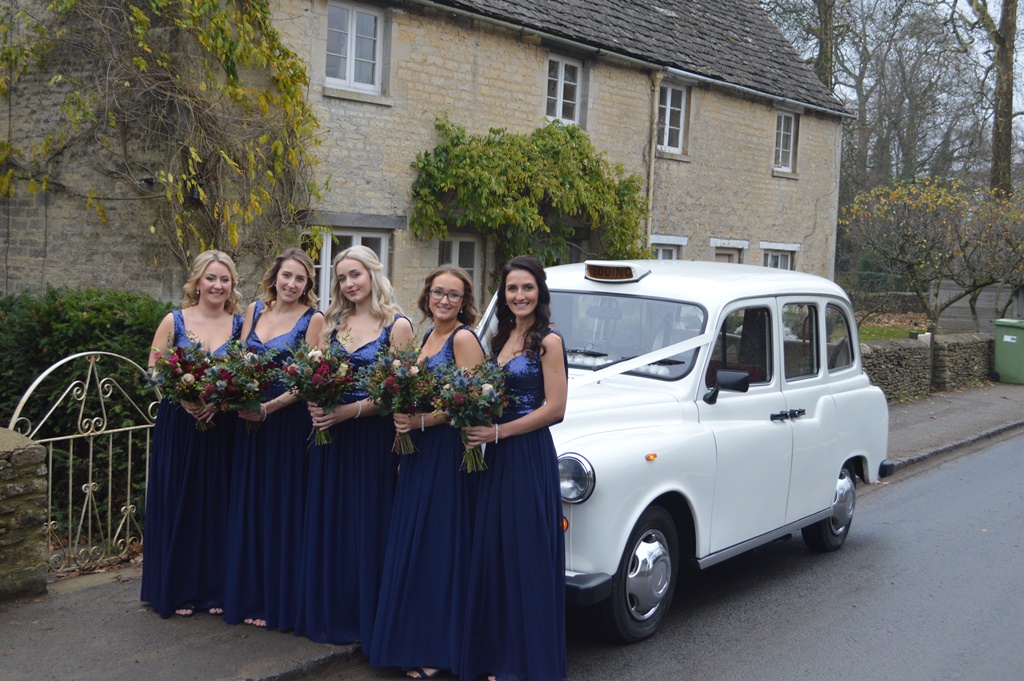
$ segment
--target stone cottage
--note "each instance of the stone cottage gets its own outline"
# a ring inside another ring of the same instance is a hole
[[[474,134],[497,128],[526,133],[555,119],[581,127],[608,160],[645,179],[651,215],[645,231],[657,257],[739,262],[800,270],[829,277],[833,274],[843,105],[824,87],[754,0],[661,0],[651,3],[628,0],[457,0],[279,0],[273,6],[275,23],[289,47],[308,60],[310,101],[322,125],[321,168],[332,175],[330,189],[311,217],[311,223],[330,226],[336,238],[323,245],[319,265],[325,265],[338,250],[356,242],[368,245],[380,254],[404,307],[411,310],[424,274],[440,262],[453,261],[472,271],[485,302],[487,274],[496,267],[492,244],[475,232],[456,233],[444,241],[415,239],[407,228],[415,154],[436,146],[435,118],[444,115]],[[6,292],[50,283],[103,284],[141,290],[162,297],[177,298],[182,274],[174,268],[154,267],[153,245],[120,242],[84,214],[46,204],[42,197],[22,197],[0,204],[0,236]],[[324,299],[329,283],[323,275],[319,290]]]

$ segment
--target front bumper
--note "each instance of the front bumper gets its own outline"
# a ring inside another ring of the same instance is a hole
[[[585,607],[599,603],[611,595],[612,585],[612,576],[604,573],[582,574],[578,573],[566,574],[566,598],[568,606]]]

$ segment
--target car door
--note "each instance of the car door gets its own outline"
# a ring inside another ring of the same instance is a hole
[[[705,361],[702,394],[713,386],[715,372],[720,369],[746,370],[752,382],[747,393],[722,391],[714,404],[707,404],[698,396],[697,403],[701,422],[713,429],[716,446],[715,490],[710,528],[710,551],[714,553],[781,526],[785,519],[791,468],[792,435],[789,420],[777,417],[786,410],[785,398],[781,391],[781,378],[778,374],[777,306],[773,298],[744,300],[725,308],[718,323],[717,339]]]
[[[823,309],[820,299],[808,296],[779,298],[778,332],[782,342],[781,382],[793,438],[793,454],[786,522],[793,522],[826,508],[831,504],[838,469],[835,455],[839,431],[835,403],[830,392],[823,361]]]

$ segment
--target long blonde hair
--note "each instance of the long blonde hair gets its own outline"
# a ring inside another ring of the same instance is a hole
[[[378,326],[381,330],[392,323],[396,314],[401,314],[401,309],[394,301],[393,287],[383,273],[383,266],[373,250],[363,245],[356,245],[344,250],[333,258],[331,265],[331,302],[325,314],[326,319],[321,337],[324,342],[329,342],[336,330],[345,326],[347,319],[355,310],[355,305],[345,297],[340,288],[337,273],[337,264],[345,259],[352,259],[363,265],[371,280],[371,315],[378,320]]]
[[[292,247],[286,249],[276,256],[274,264],[267,270],[261,282],[262,293],[261,298],[269,310],[277,299],[276,278],[284,262],[288,260],[292,260],[298,263],[304,268],[307,278],[305,289],[298,299],[301,304],[311,307],[316,305],[318,298],[314,290],[316,280],[313,261],[306,252],[299,248]]]
[[[232,289],[224,304],[224,309],[234,315],[242,312],[242,298],[238,290],[238,274],[235,264],[230,256],[222,251],[210,249],[199,253],[194,259],[190,275],[182,287],[184,296],[180,303],[182,309],[198,305],[199,299],[197,284],[211,263],[217,262],[226,266],[229,271],[232,281]]]

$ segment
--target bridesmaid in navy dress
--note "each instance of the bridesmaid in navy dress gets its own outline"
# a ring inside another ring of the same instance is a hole
[[[491,359],[509,370],[505,388],[520,401],[511,405],[497,425],[464,428],[469,445],[486,444],[487,470],[481,473],[467,586],[468,590],[460,677],[469,680],[485,674],[496,680],[561,681],[566,675],[564,592],[564,548],[557,455],[548,426],[564,417],[567,393],[567,363],[561,336],[550,328],[550,295],[540,261],[528,255],[512,258],[503,270],[497,312],[498,326],[491,340]]]
[[[391,520],[377,620],[369,652],[370,664],[379,667],[402,667],[410,678],[432,678],[442,669],[458,671],[462,631],[464,569],[468,562],[472,504],[471,493],[472,475],[460,470],[464,448],[459,431],[447,425],[442,414],[394,414],[396,431],[416,434],[418,451],[402,457],[394,512]],[[471,277],[461,268],[445,264],[428,275],[417,305],[426,318],[433,319],[433,328],[425,335],[419,358],[431,372],[439,372],[453,362],[459,367],[470,368],[484,361],[483,350],[471,326],[478,316]]]
[[[381,417],[364,392],[356,388],[344,395],[339,405],[308,405],[315,427],[332,430],[332,443],[311,447],[304,538],[298,557],[301,573],[301,595],[295,630],[315,641],[341,644],[356,641],[369,642],[377,606],[387,529],[394,498],[397,461],[391,449],[395,434],[392,420]],[[394,302],[392,288],[374,251],[358,244],[336,255],[332,264],[332,301],[321,340],[347,355],[352,372],[373,362],[379,352],[388,347],[403,347],[413,342],[413,327]]]
[[[218,612],[223,602],[224,560],[230,457],[236,419],[233,414],[216,414],[201,403],[187,402],[177,403],[164,398],[159,406],[149,464],[141,598],[165,619],[173,613],[190,617],[197,607]],[[165,355],[176,347],[196,344],[222,355],[228,342],[238,339],[242,326],[241,299],[237,291],[237,271],[231,258],[221,251],[209,250],[197,255],[185,286],[181,309],[166,315],[156,330],[148,365],[154,366],[156,351]],[[197,418],[215,425],[206,431],[197,430]]]
[[[264,392],[259,411],[241,410],[238,416],[247,421],[262,422],[258,430],[248,430],[240,419],[237,429],[232,469],[231,502],[228,518],[227,558],[224,612],[226,621],[285,630],[292,630],[297,612],[298,588],[297,554],[302,534],[308,460],[307,445],[312,426],[307,408],[277,383]],[[316,345],[325,318],[316,308],[314,265],[309,256],[299,248],[289,248],[278,255],[261,282],[263,296],[247,308],[243,333],[247,348],[254,353],[274,353],[276,361],[288,361],[301,341]]]

